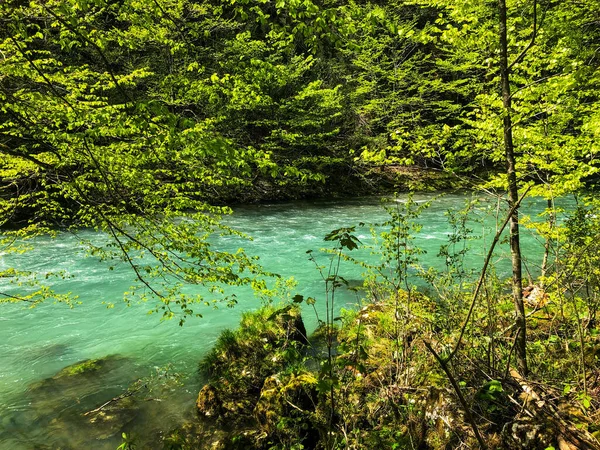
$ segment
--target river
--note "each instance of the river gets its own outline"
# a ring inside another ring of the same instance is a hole
[[[32,309],[16,304],[0,304],[0,449],[63,448],[115,449],[120,443],[122,430],[139,438],[146,449],[160,440],[160,435],[193,414],[194,400],[202,381],[197,374],[197,363],[211,347],[224,327],[236,327],[241,313],[259,306],[261,301],[246,291],[238,295],[239,303],[234,309],[197,306],[204,318],[190,319],[181,328],[176,321],[160,321],[158,316],[146,314],[151,305],[139,304],[128,306],[119,301],[132,283],[132,273],[124,265],[108,271],[108,265],[85,255],[79,244],[81,237],[64,232],[54,239],[47,238],[37,239],[33,250],[22,255],[6,254],[0,261],[0,269],[15,266],[38,272],[64,270],[70,277],[59,282],[59,290],[77,293],[82,304],[73,308],[60,304],[47,303]],[[293,292],[319,299],[323,297],[323,282],[306,252],[327,246],[322,238],[333,229],[365,222],[380,222],[387,219],[378,199],[368,198],[342,201],[322,201],[237,207],[226,222],[254,238],[244,245],[248,253],[258,255],[265,268],[286,277],[293,276],[298,284]],[[148,394],[143,407],[134,409],[117,430],[110,424],[84,422],[82,413],[95,408],[111,398],[124,392],[136,379],[143,378],[157,383],[169,365],[168,373],[182,374],[178,384],[169,384],[169,401],[161,401]],[[450,194],[436,200],[422,214],[419,220],[423,227],[414,243],[428,252],[419,257],[424,265],[444,265],[437,256],[440,246],[447,241],[449,227],[444,213],[448,208],[460,209],[467,198],[466,194]],[[83,378],[72,385],[59,379],[47,380],[65,367],[86,359],[103,358],[111,355],[119,356],[108,360],[100,376]],[[495,199],[482,197],[482,207],[488,210],[484,224],[472,222],[475,235],[486,234],[489,243],[494,227]],[[532,232],[525,230],[523,236],[524,252],[532,269],[539,263],[541,245]],[[486,245],[481,239],[471,242],[470,264],[475,266],[483,260]],[[338,307],[352,307],[357,301],[357,293],[343,290],[338,297]],[[528,200],[522,210],[534,217],[544,209],[545,201]],[[496,258],[500,272],[508,273],[508,263],[502,259],[508,253],[507,244],[502,244]],[[361,278],[361,268],[344,266],[341,273],[348,279],[357,280]],[[234,250],[240,243],[233,238],[224,238],[216,244]],[[357,228],[356,235],[366,243],[371,239],[367,228]],[[311,328],[317,323],[308,310],[305,318]],[[431,195],[416,195],[415,200],[421,202],[432,199]],[[83,231],[83,237],[94,239],[91,231]],[[361,257],[374,259],[368,251],[362,251]],[[115,302],[111,310],[102,302]],[[0,281],[0,291],[10,289]],[[324,263],[328,256],[316,255]]]

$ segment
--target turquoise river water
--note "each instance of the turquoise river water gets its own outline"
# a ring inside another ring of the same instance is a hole
[[[140,304],[128,307],[119,301],[132,282],[133,276],[124,264],[109,272],[108,265],[86,256],[79,244],[81,237],[65,233],[54,239],[37,239],[34,250],[21,255],[8,254],[0,256],[0,270],[13,266],[42,273],[64,269],[71,277],[59,282],[59,290],[77,293],[82,304],[72,309],[65,305],[47,303],[32,309],[16,304],[0,304],[0,449],[66,448],[115,449],[121,442],[121,433],[125,432],[137,438],[141,448],[157,447],[162,434],[193,415],[194,401],[202,382],[197,373],[198,360],[211,348],[223,328],[236,327],[241,313],[259,306],[260,301],[249,292],[240,293],[237,307],[216,309],[198,306],[204,318],[190,319],[181,328],[176,321],[160,321],[158,316],[146,314],[151,305]],[[331,230],[364,222],[381,222],[387,218],[377,198],[342,201],[326,201],[238,207],[226,222],[254,237],[253,241],[243,244],[248,253],[258,255],[265,268],[286,277],[294,277],[298,284],[293,292],[322,299],[324,285],[305,251],[326,247],[323,237]],[[431,207],[423,212],[419,220],[423,227],[414,243],[428,251],[420,257],[423,264],[444,265],[437,257],[439,247],[447,241],[449,229],[444,212],[449,208],[460,209],[468,197],[453,193],[434,201]],[[164,386],[157,382],[156,392],[149,390],[141,402],[117,417],[84,414],[123,392],[138,379],[156,380],[170,363],[170,373],[181,373],[180,383]],[[487,235],[487,239],[473,241],[469,258],[474,267],[482,261],[486,242],[490,242],[494,227],[495,200],[482,198],[482,206],[488,209],[485,224],[471,223],[475,234]],[[95,376],[76,376],[67,381],[55,375],[65,367],[83,360],[108,357]],[[541,245],[531,232],[523,231],[524,254],[529,257],[529,265],[534,271],[541,253]],[[338,295],[338,306],[351,307],[357,303],[357,293],[346,291]],[[533,217],[543,210],[545,202],[532,200],[524,204],[523,211]],[[344,265],[340,274],[351,280],[360,280],[361,269]],[[235,238],[224,238],[216,244],[233,251],[241,244]],[[508,264],[502,261],[508,250],[505,243],[497,252],[500,269],[508,273]],[[367,243],[371,237],[367,228],[358,228],[356,234]],[[316,321],[308,309],[305,317],[309,327],[314,329]],[[16,293],[12,287],[6,287],[0,279],[0,291]],[[117,305],[110,310],[101,302],[113,302]],[[431,196],[415,196],[416,201],[427,201]],[[373,258],[368,251],[362,251],[362,257]],[[94,239],[92,232],[84,232],[83,236]],[[328,256],[320,255],[320,261],[326,262]]]

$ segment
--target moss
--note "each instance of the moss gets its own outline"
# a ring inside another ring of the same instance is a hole
[[[98,371],[102,367],[103,363],[103,359],[88,359],[66,367],[59,372],[55,377],[70,376],[81,375],[93,373]]]
[[[15,415],[20,427],[35,427],[42,423],[51,428],[53,439],[51,448],[94,448],[112,444],[120,440],[121,433],[127,430],[145,408],[151,408],[149,402],[142,402],[135,396],[124,396],[115,401],[111,400],[121,396],[123,383],[135,383],[134,378],[139,367],[131,360],[118,355],[110,355],[103,358],[83,360],[64,368],[52,376],[28,385],[26,397],[31,409],[25,416]],[[37,437],[31,441],[31,448],[46,445]]]
[[[246,313],[242,316],[239,328],[235,331],[227,330],[222,333],[213,349],[201,363],[200,370],[208,376],[208,384],[200,391],[197,403],[197,409],[201,416],[208,417],[218,416],[221,421],[226,421],[230,424],[237,423],[238,425],[252,421],[252,413],[260,397],[263,384],[267,378],[289,367],[299,364],[303,356],[302,348],[307,339],[299,308],[291,305],[283,308],[264,307],[254,312]]]
[[[90,379],[94,379],[94,383],[101,383],[106,377],[110,378],[112,373],[119,373],[123,371],[127,371],[131,361],[119,355],[110,355],[105,357],[96,359],[86,359],[65,367],[51,377],[32,383],[29,387],[30,392],[36,392],[36,396],[45,391],[53,392],[57,390],[89,389]]]
[[[317,390],[318,381],[314,374],[303,369],[273,375],[265,380],[259,399],[253,413],[261,433],[261,440],[269,447],[275,445],[281,448],[307,448],[314,448],[319,440],[318,421],[316,417],[316,406],[318,401]]]
[[[239,330],[224,332],[203,366],[210,375],[209,383],[200,393],[197,410],[207,418],[218,418],[226,437],[220,441],[224,448],[270,449],[317,448],[414,448],[441,449],[476,446],[475,438],[445,374],[425,346],[425,338],[440,350],[451,348],[456,339],[456,324],[462,322],[466,303],[445,306],[421,293],[411,293],[409,309],[407,293],[399,292],[384,301],[366,302],[358,309],[343,312],[341,324],[332,329],[321,327],[311,336],[309,345],[305,345],[305,331],[301,331],[299,311],[291,306],[280,309],[266,308],[243,316]],[[489,346],[481,344],[491,330],[502,338],[514,320],[511,308],[501,308],[511,300],[500,295],[495,301],[500,304],[492,321],[488,316],[485,301],[473,311],[473,321],[482,324],[465,332],[459,356],[453,359],[451,369],[471,407],[480,431],[492,448],[545,448],[554,442],[557,432],[543,417],[528,418],[511,399],[519,398],[524,390],[519,383],[504,374],[509,361],[512,339],[496,338],[494,353],[501,361],[490,361]],[[576,380],[580,353],[575,329],[570,321],[544,310],[536,314],[537,328],[531,328],[529,345],[531,366],[538,372],[568,380]],[[597,382],[600,372],[597,354],[598,334],[591,330],[585,344],[589,391],[593,399],[600,390]],[[576,429],[586,422],[583,417],[561,407],[560,397],[553,394],[544,403],[553,404],[562,418]],[[567,398],[570,403],[580,405],[575,389]],[[332,333],[333,337],[331,358],[326,344]],[[598,428],[591,423],[589,433],[597,433]],[[451,301],[464,299],[456,294]]]

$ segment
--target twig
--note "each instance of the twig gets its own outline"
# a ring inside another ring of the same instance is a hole
[[[116,89],[121,93],[127,102],[133,103],[131,97],[127,94],[122,86],[117,79],[111,67],[111,64],[100,46],[87,36],[67,22],[64,18],[54,12],[54,10],[50,8],[45,4],[42,3],[42,7],[53,17],[66,28],[77,35],[94,48],[102,60],[104,64],[109,76],[115,85]]]
[[[141,385],[135,389],[124,393],[109,400],[100,406],[94,409],[83,414],[85,416],[87,416],[99,412],[111,404],[134,395],[138,392],[143,388],[147,387],[146,383]]]
[[[512,356],[513,352],[515,349],[517,343],[517,339],[521,330],[522,329],[518,328],[516,333],[512,344],[509,353],[507,360],[507,365],[504,377],[504,379],[507,379],[510,371],[510,363]]]
[[[466,331],[467,326],[470,320],[476,304],[477,298],[483,284],[487,271],[490,262],[495,248],[499,240],[501,235],[513,214],[529,191],[531,187],[530,185],[526,190],[510,209],[507,214],[505,221],[496,233],[493,240],[483,265],[482,271],[478,280],[467,316],[460,332],[459,337],[452,351],[446,359],[446,361],[450,361],[456,354],[460,346],[463,337]]]
[[[512,63],[508,66],[507,71],[510,71],[515,64],[519,63],[534,44],[536,39],[538,30],[537,23],[537,0],[533,0],[533,31],[531,40],[528,44]]]
[[[1,295],[8,298],[19,301],[23,301],[33,303],[35,303],[35,301],[33,300],[17,296],[15,296],[8,294],[4,292],[0,292],[0,296]]]

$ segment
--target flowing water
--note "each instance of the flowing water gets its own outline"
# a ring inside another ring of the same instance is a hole
[[[158,316],[146,314],[151,305],[143,304],[128,306],[118,301],[133,282],[132,274],[125,265],[109,271],[108,265],[86,255],[79,243],[82,237],[66,233],[54,239],[37,239],[34,250],[21,255],[7,254],[0,261],[0,270],[14,266],[31,271],[45,272],[63,270],[70,276],[58,284],[60,291],[77,293],[82,304],[72,309],[63,304],[44,304],[32,309],[16,304],[0,304],[0,449],[63,448],[115,449],[120,443],[122,430],[139,438],[146,449],[159,440],[160,435],[193,414],[194,401],[202,381],[196,373],[198,361],[211,348],[223,328],[236,327],[242,311],[259,307],[261,301],[245,290],[238,295],[239,304],[233,309],[196,306],[204,318],[190,319],[181,328],[176,321],[160,321]],[[243,244],[248,253],[258,255],[265,268],[286,277],[293,276],[298,284],[293,292],[321,299],[324,291],[323,282],[306,252],[328,246],[322,239],[331,230],[364,222],[383,222],[387,217],[378,199],[369,198],[345,201],[327,201],[239,207],[226,221],[255,239]],[[414,243],[428,252],[420,256],[422,264],[444,265],[437,256],[440,245],[447,242],[449,227],[444,212],[448,209],[462,209],[467,196],[453,193],[435,201],[418,219],[423,226]],[[105,416],[91,420],[84,413],[123,393],[140,377],[156,384],[156,392],[148,391],[142,402],[114,417]],[[472,241],[469,261],[473,266],[482,263],[485,247],[494,233],[496,201],[484,199],[483,204],[488,210],[484,224],[472,222],[473,234],[486,235],[486,239]],[[72,376],[54,376],[62,369],[79,361],[107,357],[99,362],[100,370]],[[533,271],[539,263],[542,247],[533,234],[525,231],[523,235],[525,254]],[[338,307],[352,307],[357,301],[356,292],[344,291],[337,296]],[[159,382],[167,365],[170,372],[184,375],[179,383],[164,386]],[[361,277],[361,269],[344,265],[340,274],[356,284]],[[543,210],[545,201],[528,201],[522,210],[534,216]],[[501,259],[509,251],[504,243],[498,252],[499,269],[508,275],[509,264]],[[233,251],[241,244],[236,238],[223,238],[216,244]],[[365,242],[370,242],[369,228],[357,228],[356,235]],[[305,314],[308,326],[314,328],[316,321],[308,309]],[[18,292],[3,284],[0,279],[0,292]],[[376,258],[364,250],[357,253],[362,258]],[[102,240],[91,232],[83,232],[83,237]],[[421,195],[414,198],[420,203],[432,197]],[[319,261],[325,263],[328,256],[316,254]],[[103,302],[115,302],[110,310]]]

